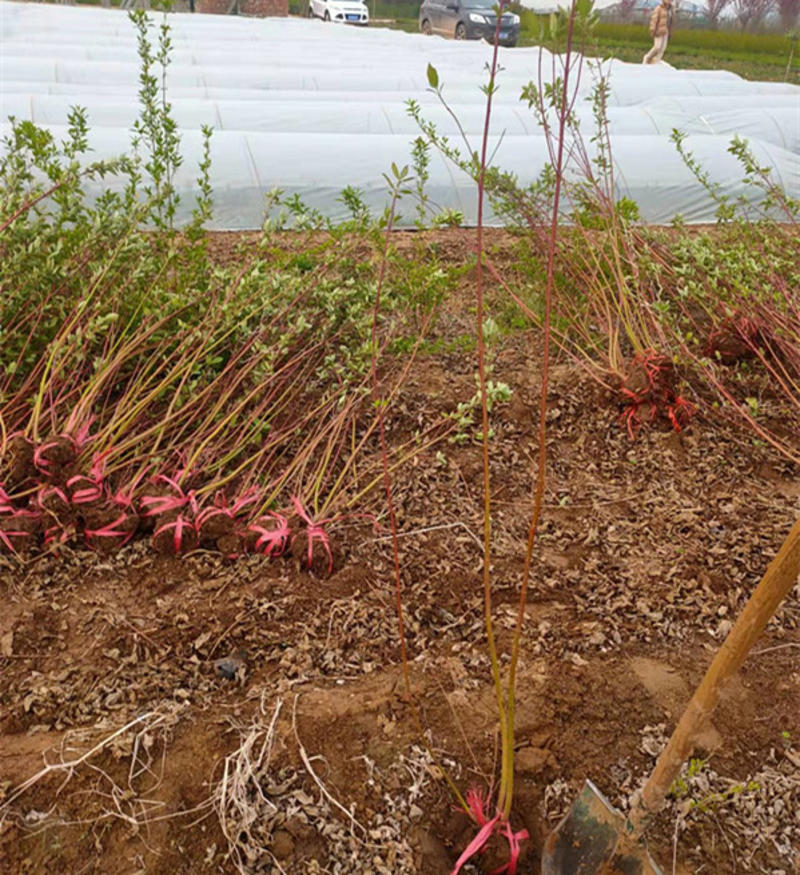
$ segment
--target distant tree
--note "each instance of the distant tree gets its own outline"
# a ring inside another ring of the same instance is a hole
[[[775,0],[733,0],[733,7],[736,20],[743,31],[757,28],[775,5]]]
[[[778,0],[778,8],[783,28],[787,31],[791,31],[796,24],[800,15],[800,0]]]
[[[730,4],[731,0],[706,0],[706,18],[711,28],[716,28],[719,22],[719,18],[723,10]]]
[[[636,6],[639,0],[620,0],[617,5],[619,18],[624,21],[629,21],[632,17]]]

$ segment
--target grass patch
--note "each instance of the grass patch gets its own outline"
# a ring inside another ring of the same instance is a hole
[[[744,33],[728,30],[707,30],[692,28],[680,28],[674,30],[670,38],[670,44],[702,53],[722,53],[728,55],[765,55],[771,58],[782,58],[784,62],[788,59],[791,43],[785,36],[777,34],[760,34]],[[646,19],[640,23],[625,24],[600,22],[595,26],[594,35],[604,43],[623,43],[638,42],[649,45],[651,42]]]
[[[752,80],[784,81],[792,47],[791,41],[784,36],[775,34],[745,34],[727,30],[719,31],[683,28],[673,30],[665,57],[666,62],[679,69],[725,69]],[[644,54],[652,44],[646,21],[640,23],[624,24],[601,22],[595,26],[586,49],[586,55],[607,58],[613,57],[626,62],[640,63]],[[522,9],[522,30],[520,45],[529,46],[543,44],[542,34],[547,32],[549,18]],[[796,52],[788,74],[789,81],[800,82],[800,58]],[[561,51],[565,48],[564,44],[556,44]]]

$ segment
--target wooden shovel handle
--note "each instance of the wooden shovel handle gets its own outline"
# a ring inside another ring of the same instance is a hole
[[[738,671],[753,645],[780,604],[796,583],[800,572],[800,519],[798,519],[729,633],[688,705],[643,789],[640,801],[631,813],[629,820],[636,832],[645,819],[659,810],[674,780],[679,776],[682,766],[692,751],[698,731],[703,728],[718,703],[720,691],[725,681]]]

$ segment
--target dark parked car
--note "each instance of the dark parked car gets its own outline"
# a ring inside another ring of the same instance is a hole
[[[484,39],[493,43],[497,20],[495,10],[497,4],[496,0],[423,0],[419,15],[420,30],[425,34],[438,34],[457,39]],[[507,12],[501,16],[499,43],[504,46],[516,46],[520,32],[520,18],[515,14]]]

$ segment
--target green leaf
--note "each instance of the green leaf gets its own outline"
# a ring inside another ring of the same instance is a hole
[[[438,89],[439,85],[439,77],[438,72],[434,66],[429,63],[427,67],[427,76],[428,82],[430,87],[434,89]]]

